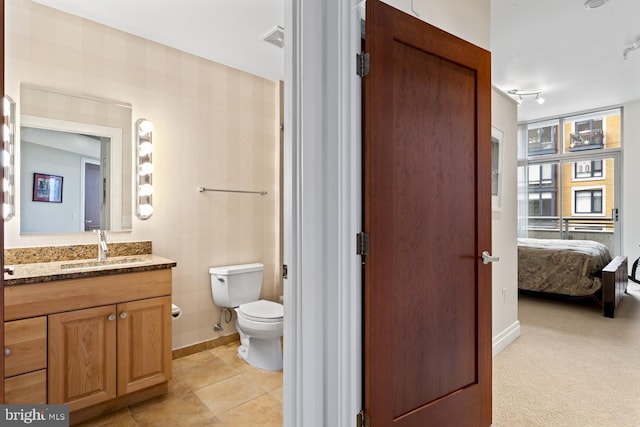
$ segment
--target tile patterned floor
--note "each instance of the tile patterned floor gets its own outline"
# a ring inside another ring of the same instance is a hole
[[[248,427],[282,427],[282,371],[271,372],[253,368],[239,358],[236,353],[238,342],[226,345],[173,360],[173,377],[169,384],[169,394],[128,407],[108,415],[81,424],[82,427],[124,427],[169,426],[189,427],[193,426]]]

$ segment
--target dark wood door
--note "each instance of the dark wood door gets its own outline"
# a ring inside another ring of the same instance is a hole
[[[370,254],[365,261],[365,352],[365,408],[372,427],[396,426],[437,427],[489,426],[491,422],[491,268],[482,262],[481,252],[491,250],[490,163],[490,53],[378,1],[368,0],[365,47],[370,56],[370,74],[364,79],[365,161],[365,230],[370,236]]]
[[[84,217],[84,231],[91,231],[101,229],[101,220],[100,216],[101,212],[101,196],[102,194],[100,186],[100,165],[86,162],[85,164]]]

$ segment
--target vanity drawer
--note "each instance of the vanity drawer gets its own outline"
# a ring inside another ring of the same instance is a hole
[[[10,377],[12,376],[42,369],[47,367],[47,320],[46,316],[39,317],[7,322],[4,323],[5,333],[5,377]]]
[[[5,380],[5,404],[47,404],[47,372],[45,368],[37,371],[15,376]]]

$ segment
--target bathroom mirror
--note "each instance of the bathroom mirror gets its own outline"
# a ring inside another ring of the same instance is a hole
[[[130,105],[102,99],[76,95],[29,85],[22,84],[20,92],[20,131],[19,138],[20,172],[17,186],[20,196],[20,221],[21,234],[65,233],[86,232],[98,229],[117,231],[131,231],[132,225],[132,114]]]

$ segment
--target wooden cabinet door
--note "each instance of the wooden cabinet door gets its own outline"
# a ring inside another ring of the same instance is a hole
[[[19,404],[42,405],[47,404],[47,369],[42,369],[37,371],[27,373],[11,377],[4,380],[5,390],[5,404]]]
[[[124,303],[118,305],[118,395],[129,393],[170,380],[171,373],[171,297],[167,296]]]
[[[45,315],[40,317],[18,320],[9,322],[5,322],[5,346],[4,350],[5,358],[5,376],[9,377],[45,368],[47,367],[47,319]]]
[[[49,320],[49,347],[48,352],[49,404],[68,404],[70,412],[102,402],[116,397],[116,305],[98,307],[50,315]]]

